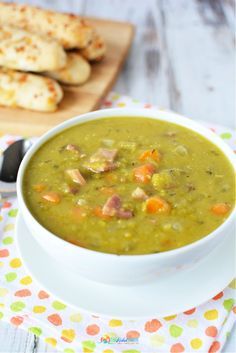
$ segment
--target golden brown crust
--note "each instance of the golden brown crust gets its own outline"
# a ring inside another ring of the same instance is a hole
[[[79,53],[74,52],[71,52],[67,53],[67,64],[65,68],[58,70],[53,71],[45,72],[45,75],[53,78],[65,84],[74,85],[79,85],[84,83],[89,79],[91,72],[91,67],[87,60],[82,57]]]
[[[57,82],[52,79],[33,74],[24,73],[12,70],[0,68],[0,105],[11,107],[19,107],[27,109],[45,112],[52,112],[56,110],[58,104],[61,100],[63,96],[63,92],[61,88]]]
[[[91,41],[86,48],[82,49],[79,51],[83,57],[90,61],[101,61],[105,55],[106,51],[106,45],[103,39],[99,34],[96,33],[95,32]]]
[[[49,37],[57,39],[63,47],[67,49],[74,48],[85,48],[91,40],[93,33],[93,28],[83,20],[74,15],[70,14],[59,13],[30,6],[13,3],[0,3],[0,24],[6,24],[11,25],[30,31],[37,33],[41,33]]]
[[[0,65],[6,67],[18,70],[38,72],[48,70],[56,70],[65,67],[67,58],[65,51],[57,41],[36,35],[24,30],[22,30],[9,26],[0,26]]]

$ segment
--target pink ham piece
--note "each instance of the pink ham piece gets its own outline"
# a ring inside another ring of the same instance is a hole
[[[84,168],[88,170],[93,172],[94,173],[101,173],[111,171],[115,169],[117,165],[116,164],[111,162],[102,161],[100,162],[85,162],[83,165]]]
[[[83,166],[87,169],[95,173],[100,173],[109,171],[114,170],[117,166],[117,164],[113,162],[117,154],[117,150],[115,149],[111,149],[99,148],[90,158],[88,162],[85,162]]]
[[[81,185],[82,185],[86,184],[86,180],[83,177],[78,169],[70,169],[66,170],[66,173],[74,183]]]
[[[129,219],[133,217],[133,212],[131,210],[127,210],[121,209],[117,211],[117,217],[121,219]]]
[[[117,149],[111,149],[99,148],[90,158],[90,162],[99,162],[103,161],[110,162],[114,162],[114,160],[116,157],[117,153]]]
[[[117,218],[126,219],[133,217],[133,215],[132,211],[128,210],[125,210],[121,208],[121,200],[119,196],[120,195],[114,194],[109,198],[105,204],[102,209],[102,213],[106,216],[112,216],[110,217],[116,216]]]
[[[67,146],[66,144],[65,150],[75,153],[81,158],[84,158],[86,155],[85,154],[80,152],[80,150],[78,146],[74,144],[68,144]]]
[[[75,152],[79,152],[79,150],[78,146],[77,146],[74,144],[68,144],[65,149],[69,151]]]
[[[102,213],[107,216],[114,216],[118,213],[117,212],[121,207],[121,200],[119,196],[115,194],[109,198],[105,204],[102,209]]]

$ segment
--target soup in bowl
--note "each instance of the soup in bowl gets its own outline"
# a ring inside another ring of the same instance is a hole
[[[211,132],[192,121],[169,112],[141,109],[111,109],[91,113],[69,120],[53,129],[43,136],[27,154],[20,168],[18,180],[18,191],[21,212],[34,237],[52,256],[78,273],[95,280],[110,283],[138,283],[192,265],[205,256],[232,231],[232,215],[234,211],[235,185],[233,159],[233,154],[227,146]]]

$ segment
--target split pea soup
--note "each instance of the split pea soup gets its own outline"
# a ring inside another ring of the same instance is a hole
[[[188,129],[168,122],[145,118],[123,118],[108,118],[82,123],[63,131],[52,138],[39,148],[30,160],[24,175],[23,186],[24,197],[31,213],[44,227],[59,237],[73,244],[100,252],[126,255],[156,253],[178,248],[196,241],[206,236],[222,224],[234,208],[235,182],[233,168],[219,148],[198,134]]]

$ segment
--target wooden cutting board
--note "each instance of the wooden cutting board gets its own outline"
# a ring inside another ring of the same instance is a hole
[[[103,20],[92,18],[87,18],[89,22],[95,26],[97,30],[105,39],[107,46],[107,53],[103,61],[92,65],[92,74],[90,80],[85,84],[81,86],[63,86],[64,92],[64,97],[57,111],[52,113],[43,113],[30,111],[26,110],[0,107],[0,132],[9,133],[27,136],[40,135],[52,127],[71,117],[94,110],[98,108],[102,100],[107,94],[114,83],[127,55],[132,42],[134,27],[128,23]]]

